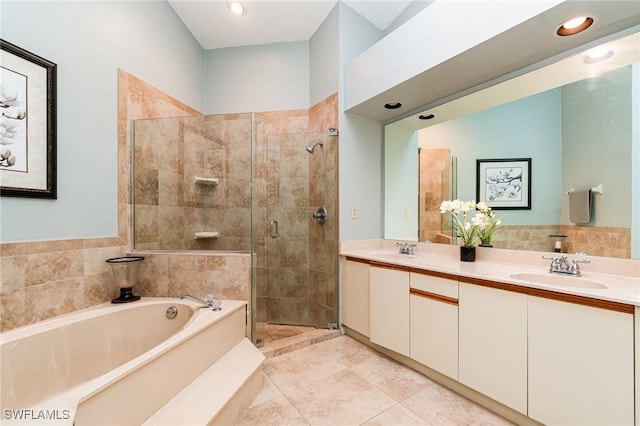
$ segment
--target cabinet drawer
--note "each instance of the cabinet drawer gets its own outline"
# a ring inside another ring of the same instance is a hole
[[[410,277],[410,287],[414,289],[420,290],[438,295],[444,296],[449,298],[458,299],[458,282],[454,280],[433,276],[414,272],[411,272]]]

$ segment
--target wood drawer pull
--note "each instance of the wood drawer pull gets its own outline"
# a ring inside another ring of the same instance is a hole
[[[410,290],[410,294],[416,296],[430,299],[441,302],[446,303],[453,305],[458,306],[458,300],[450,297],[441,295],[412,288]]]

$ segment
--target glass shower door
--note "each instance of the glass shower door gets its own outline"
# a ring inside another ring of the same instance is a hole
[[[337,226],[335,214],[337,202],[329,198],[338,198],[331,195],[331,175],[338,168],[330,169],[326,165],[328,145],[317,146],[312,150],[304,149],[327,137],[318,133],[292,133],[266,134],[259,118],[254,122],[254,213],[254,251],[256,255],[255,279],[256,283],[256,343],[260,344],[263,325],[267,323],[321,327],[326,328],[329,322],[337,322]],[[320,207],[325,207],[329,213],[322,225],[313,215]]]

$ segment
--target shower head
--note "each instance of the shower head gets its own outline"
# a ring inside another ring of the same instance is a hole
[[[313,154],[315,147],[319,145],[321,147],[323,147],[324,144],[323,141],[318,141],[317,143],[310,145],[309,145],[306,147],[305,148],[306,151],[312,154]]]

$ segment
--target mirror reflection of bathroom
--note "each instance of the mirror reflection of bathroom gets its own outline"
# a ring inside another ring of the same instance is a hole
[[[135,249],[243,252],[253,252],[251,326],[252,340],[257,346],[269,345],[278,340],[295,338],[329,328],[338,321],[338,249],[337,224],[332,212],[337,212],[337,131],[302,132],[288,129],[296,127],[294,114],[278,126],[273,126],[267,113],[238,114],[137,120],[133,123],[134,172],[133,232]],[[320,222],[316,216],[318,211],[328,212]]]
[[[554,252],[556,241],[549,235],[566,235],[561,244],[563,252],[585,252],[596,256],[637,258],[639,246],[630,235],[637,235],[637,223],[632,220],[633,204],[637,203],[638,191],[633,191],[633,177],[639,165],[632,161],[632,154],[639,144],[637,133],[637,103],[634,99],[640,68],[639,33],[630,32],[602,42],[601,46],[614,54],[605,55],[600,62],[590,58],[595,46],[573,53],[564,59],[449,102],[431,106],[385,126],[385,238],[405,240],[410,229],[420,228],[418,239],[447,244],[448,239],[434,234],[431,229],[436,227],[437,215],[434,210],[437,203],[435,190],[442,180],[435,172],[411,172],[415,161],[397,153],[419,147],[424,153],[445,150],[459,159],[457,194],[440,198],[476,200],[476,159],[532,158],[532,209],[507,210],[501,228],[496,234],[495,248]],[[593,188],[600,184],[607,188],[606,196],[597,196],[592,207],[595,218],[587,224],[577,225],[570,220],[568,191]],[[412,222],[416,216],[407,219],[400,209],[414,209],[416,191],[420,191],[420,223]]]
[[[456,199],[457,187],[456,189],[457,158],[450,156],[450,149],[431,149],[419,148],[419,196],[418,225],[419,241],[448,244],[455,243],[457,237],[453,231],[450,217],[440,213],[440,205],[444,199]]]

